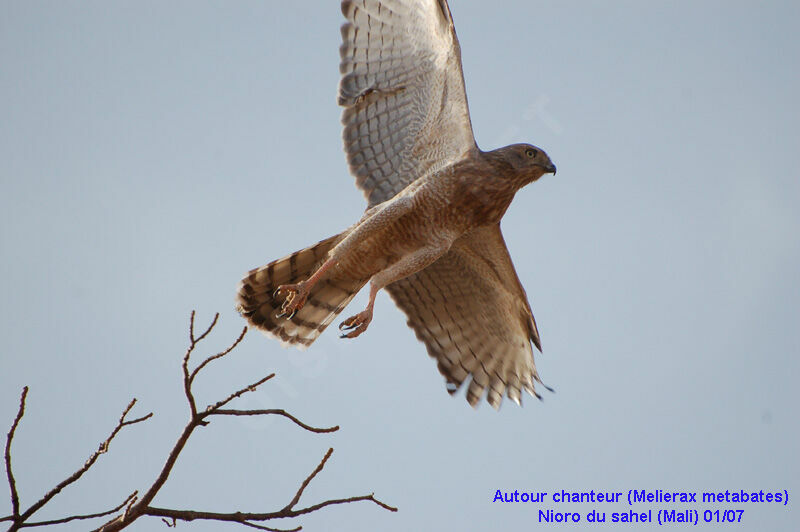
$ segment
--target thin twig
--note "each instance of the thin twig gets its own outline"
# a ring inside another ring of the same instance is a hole
[[[218,409],[213,412],[214,415],[247,416],[270,415],[279,415],[289,419],[302,428],[308,431],[316,433],[329,433],[338,431],[340,427],[336,426],[325,428],[319,428],[310,426],[304,423],[291,414],[282,409],[269,409],[247,410],[223,409]]]
[[[369,495],[359,496],[342,499],[334,499],[325,501],[305,508],[300,510],[293,510],[288,513],[287,517],[294,517],[314,512],[327,506],[363,501],[370,501],[387,510],[394,512],[398,512],[397,508],[389,505],[375,498],[373,493]]]
[[[305,489],[317,474],[322,471],[327,461],[333,453],[333,448],[329,448],[329,449],[313,472],[305,479],[290,502],[283,510],[291,510],[299,501]]]
[[[84,520],[107,516],[120,510],[130,502],[136,498],[138,492],[136,490],[130,495],[120,504],[114,508],[100,513],[81,515],[76,515],[54,520],[35,522],[24,523],[23,527],[31,527],[46,526],[65,523],[77,520]]]
[[[199,337],[195,338],[194,328],[196,311],[192,310],[190,317],[189,338],[189,345],[183,359],[182,367],[184,378],[184,391],[190,406],[190,408],[193,418],[197,413],[196,404],[193,396],[191,392],[191,385],[194,378],[194,374],[190,375],[188,367],[190,357],[196,345],[206,337],[213,329],[216,325],[219,318],[219,313],[216,313],[211,323],[205,331]]]
[[[248,328],[245,326],[236,340],[225,350],[207,358],[193,370],[189,378],[190,382],[192,382],[198,373],[208,364],[213,361],[223,357],[230,353],[234,349],[235,349],[242,340],[247,332]]]
[[[206,331],[196,338],[194,336],[194,323],[195,311],[193,310],[191,314],[190,323],[190,340],[191,344],[195,344],[199,342],[205,338],[211,331],[215,326],[218,320],[220,314],[216,313],[211,323],[206,330]]]
[[[138,494],[135,494],[128,502],[128,503],[125,508],[125,513],[124,511],[123,517],[127,517],[130,513],[131,509],[136,502],[138,498]]]
[[[302,529],[302,525],[292,529],[280,529],[272,528],[257,524],[246,521],[243,521],[239,524],[249,527],[261,530],[272,532],[298,532]]]
[[[16,430],[24,414],[25,408],[25,404],[28,391],[28,387],[26,385],[22,390],[20,398],[20,402],[18,412],[12,425],[10,430],[7,435],[5,450],[5,462],[7,478],[11,494],[12,508],[12,516],[14,521],[17,522],[20,516],[19,509],[19,499],[15,479],[13,475],[11,461],[11,445]]]
[[[275,373],[271,373],[255,382],[231,394],[226,398],[217,402],[213,405],[208,405],[204,413],[204,416],[216,413],[220,408],[235,399],[247,393],[256,391],[258,387],[267,381],[275,377]]]

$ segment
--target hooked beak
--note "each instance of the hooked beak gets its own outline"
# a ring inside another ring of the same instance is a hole
[[[551,173],[555,175],[557,171],[556,167],[552,162],[550,165],[545,168],[545,173]]]

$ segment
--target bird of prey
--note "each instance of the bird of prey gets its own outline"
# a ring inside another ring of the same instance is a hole
[[[541,351],[539,335],[527,297],[513,266],[499,224],[518,189],[557,169],[543,149],[525,143],[485,152],[478,149],[472,132],[460,57],[460,49],[447,0],[343,0],[341,8],[346,20],[341,29],[339,104],[343,107],[344,145],[351,172],[369,204],[359,221],[335,236],[249,272],[238,286],[238,310],[251,324],[287,345],[309,347],[367,282],[371,282],[367,308],[340,323],[346,339],[363,334],[373,317],[373,305],[377,292],[384,287],[408,318],[408,323],[436,361],[451,394],[470,378],[465,398],[475,407],[483,397],[497,409],[505,396],[520,405],[522,389],[538,397],[533,381],[541,382],[534,364],[532,344]]]

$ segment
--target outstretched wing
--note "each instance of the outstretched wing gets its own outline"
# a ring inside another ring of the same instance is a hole
[[[439,369],[447,381],[448,392],[454,393],[471,374],[466,399],[475,407],[488,387],[487,402],[498,409],[504,394],[519,405],[522,388],[538,397],[533,381],[541,382],[535,367],[531,342],[541,351],[537,328],[524,290],[517,276],[498,225],[478,228],[458,239],[444,256],[420,272],[386,287],[396,303],[405,313],[418,338],[425,343],[430,356],[437,359]]]
[[[341,7],[347,21],[342,27],[339,104],[343,106],[344,143],[350,170],[371,206],[389,199],[419,177],[446,167],[476,148],[469,115],[460,57],[460,49],[446,0],[343,0]]]

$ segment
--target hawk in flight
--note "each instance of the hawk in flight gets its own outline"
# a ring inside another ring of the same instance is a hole
[[[370,283],[367,309],[343,321],[339,327],[346,339],[363,334],[372,319],[375,296],[384,287],[408,318],[408,323],[436,361],[452,394],[469,378],[466,397],[473,407],[483,398],[498,409],[504,395],[520,405],[522,389],[538,397],[533,381],[541,382],[534,364],[532,344],[541,351],[540,339],[529,302],[513,266],[499,224],[518,189],[557,169],[544,151],[529,144],[517,144],[487,152],[480,151],[474,140],[466,97],[457,37],[447,0],[344,0],[340,6],[347,22],[341,28],[339,104],[343,107],[343,140],[350,169],[369,204],[360,220],[339,234],[247,273],[238,290],[238,310],[251,324],[285,344],[304,348],[312,344],[366,283]]]

